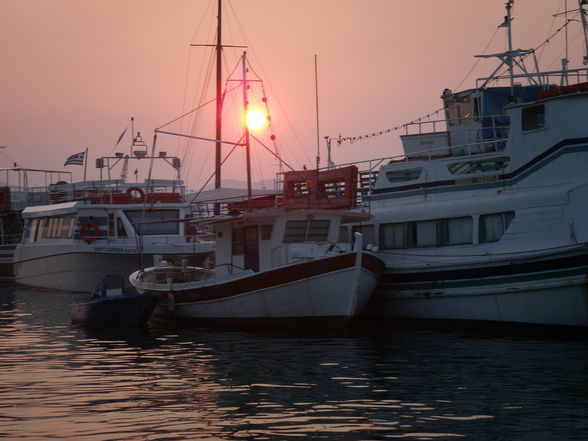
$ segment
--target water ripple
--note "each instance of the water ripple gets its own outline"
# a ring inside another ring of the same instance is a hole
[[[71,325],[65,312],[72,295],[16,290],[0,293],[0,438],[24,440],[71,439],[91,441],[122,440],[273,440],[296,439],[363,440],[386,439],[473,439],[512,440],[547,439],[581,440],[588,429],[588,410],[585,405],[588,394],[588,344],[584,341],[484,336],[463,333],[410,330],[378,330],[355,335],[302,337],[179,328],[115,329],[93,329]]]

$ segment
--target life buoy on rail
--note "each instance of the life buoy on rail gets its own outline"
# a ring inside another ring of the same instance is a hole
[[[89,245],[98,239],[100,235],[100,229],[97,224],[91,221],[89,221],[82,224],[80,228],[80,232],[79,235],[81,239],[85,240]]]
[[[129,187],[126,192],[131,196],[131,199],[132,203],[143,203],[145,200],[145,194],[143,190],[139,187],[134,186],[136,187]]]
[[[195,238],[196,234],[196,228],[194,224],[186,224],[185,227],[185,238],[186,242],[190,242]]]

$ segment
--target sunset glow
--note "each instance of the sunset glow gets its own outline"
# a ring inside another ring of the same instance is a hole
[[[259,130],[264,126],[266,122],[266,118],[264,114],[260,110],[256,109],[249,109],[246,116],[246,121],[247,127],[251,130]]]

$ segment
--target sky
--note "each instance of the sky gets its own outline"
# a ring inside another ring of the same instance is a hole
[[[248,46],[224,49],[224,76],[233,71],[246,49],[251,78],[260,77],[264,83],[251,83],[251,106],[266,95],[272,126],[253,134],[266,146],[253,142],[251,149],[253,181],[271,181],[279,167],[269,150],[276,148],[280,157],[292,168],[315,167],[317,151],[317,89],[318,93],[318,144],[321,166],[326,166],[325,136],[357,137],[390,129],[437,111],[441,106],[440,95],[445,88],[459,90],[474,87],[476,79],[494,71],[496,60],[476,61],[473,55],[506,50],[506,32],[498,26],[505,16],[504,0],[223,0],[223,44]],[[66,157],[88,149],[87,179],[99,179],[95,158],[130,152],[130,119],[151,150],[155,128],[214,139],[214,105],[203,106],[195,123],[194,113],[165,125],[214,97],[213,78],[205,88],[206,73],[210,71],[211,48],[191,45],[215,42],[217,0],[0,0],[0,147],[0,168],[13,166],[72,171],[74,181],[84,178],[84,166],[64,165]],[[578,5],[574,0],[516,0],[513,11],[514,48],[536,48],[565,21],[552,15]],[[182,177],[189,188],[200,189],[213,175],[214,143],[159,134],[155,150],[182,158]],[[339,164],[402,154],[398,131],[365,140],[332,145],[332,160]],[[242,92],[234,89],[225,100],[224,140],[239,142]],[[565,35],[562,31],[537,52],[543,69],[558,69],[565,52]],[[223,165],[222,180],[245,180],[245,148],[237,146]],[[578,23],[568,26],[568,43],[571,67],[578,67],[583,42]],[[148,162],[144,160],[128,168],[141,180],[148,174]],[[173,178],[171,167],[154,166],[153,177]],[[120,168],[112,167],[112,177],[120,176]],[[126,127],[128,132],[117,146],[117,140]],[[233,147],[223,146],[224,157]],[[239,70],[230,78],[241,79]],[[232,89],[237,82],[227,82]]]

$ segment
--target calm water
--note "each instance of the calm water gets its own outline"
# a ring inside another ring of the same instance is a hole
[[[345,335],[293,336],[152,326],[144,330],[96,330],[70,324],[67,308],[76,295],[7,288],[0,291],[0,440],[292,440],[375,440],[396,439],[419,440],[588,440],[588,342],[585,338],[536,336],[465,331],[441,331],[417,329],[361,329]]]

